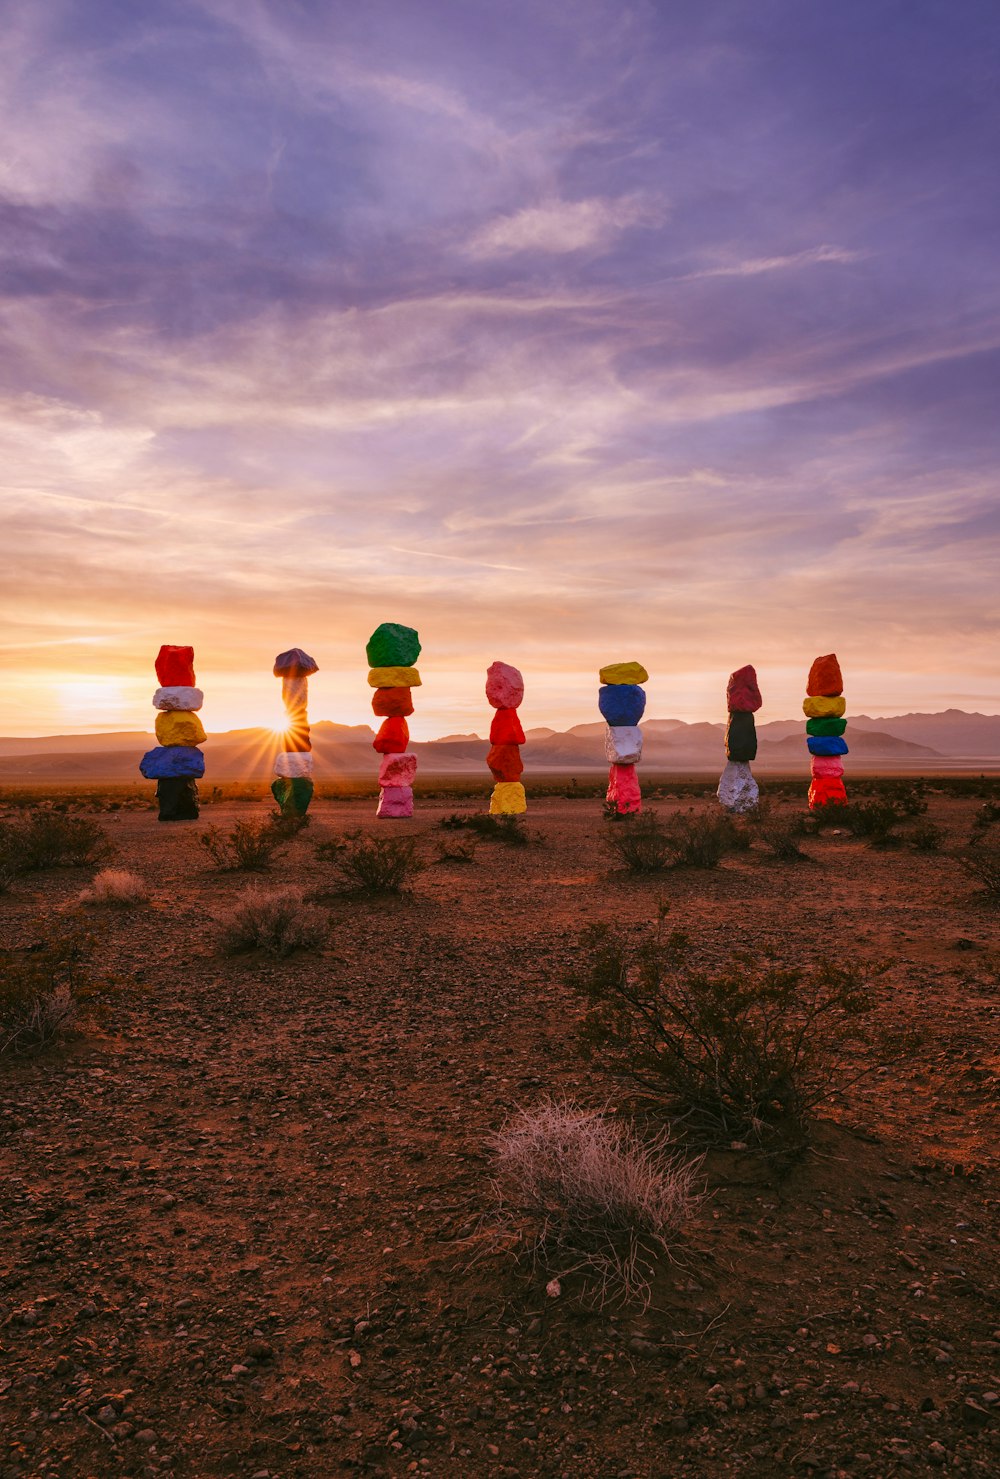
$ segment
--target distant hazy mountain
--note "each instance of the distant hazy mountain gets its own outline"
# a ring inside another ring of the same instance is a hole
[[[866,769],[994,768],[1000,755],[1000,715],[969,714],[955,709],[936,714],[910,714],[891,718],[851,717],[847,736],[853,762]],[[0,739],[0,782],[139,781],[138,760],[156,742],[152,733],[135,732]],[[645,767],[660,771],[715,772],[724,761],[724,724],[663,719],[643,722]],[[527,731],[523,755],[526,771],[588,772],[604,769],[604,724],[598,720],[560,732],[541,726]],[[205,746],[207,781],[268,779],[279,743],[269,730],[243,729],[211,735]],[[332,779],[341,774],[374,776],[378,760],[372,749],[373,730],[369,725],[345,726],[321,720],[312,729],[317,776]],[[802,717],[760,723],[757,769],[805,774],[809,768]],[[482,771],[489,740],[470,733],[412,745],[424,774],[468,773]]]

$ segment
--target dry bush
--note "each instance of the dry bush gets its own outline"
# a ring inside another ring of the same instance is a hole
[[[222,920],[221,945],[225,954],[237,954],[259,949],[278,957],[285,957],[297,950],[319,948],[329,935],[330,921],[326,912],[305,901],[301,890],[291,887],[268,889],[251,886],[240,895]]]
[[[882,1026],[873,982],[883,967],[868,969],[819,961],[811,967],[786,968],[748,954],[735,957],[720,970],[700,969],[690,963],[691,942],[680,932],[665,933],[663,908],[657,923],[642,939],[601,924],[585,935],[587,963],[577,982],[592,1001],[582,1030],[587,1050],[660,1103],[666,1103],[707,1139],[765,1142],[776,1139],[789,1148],[805,1142],[809,1119],[821,1103],[900,1056],[914,1042],[912,1036],[892,1034]]]
[[[0,1054],[25,1051],[45,1046],[72,1023],[81,1005],[93,1001],[111,989],[111,979],[99,975],[92,969],[93,939],[77,930],[60,937],[41,940],[24,949],[0,951]]]
[[[286,849],[287,838],[283,831],[274,825],[273,818],[238,820],[229,832],[225,833],[218,827],[212,826],[199,836],[199,844],[205,848],[216,867],[223,871],[267,871]]]
[[[667,1152],[667,1136],[661,1135],[647,1145],[630,1124],[570,1104],[548,1102],[516,1113],[494,1137],[495,1189],[501,1225],[518,1233],[536,1261],[560,1277],[582,1272],[585,1289],[599,1300],[640,1298],[648,1304],[651,1277],[656,1257],[669,1254],[700,1201],[694,1189],[699,1163],[684,1164]]]
[[[483,840],[494,840],[518,847],[529,846],[532,840],[522,815],[510,813],[495,814],[478,812],[474,813],[454,813],[440,820],[439,827],[452,830],[469,829]]]
[[[910,831],[907,838],[908,843],[914,850],[924,852],[934,852],[939,851],[943,843],[945,836],[943,829],[932,821],[926,820],[917,823]]]
[[[879,849],[891,848],[900,845],[901,839],[895,834],[895,828],[903,818],[905,812],[893,800],[876,795],[866,800],[857,801],[838,809],[838,818],[856,836],[866,839],[871,847]]]
[[[670,819],[669,830],[678,866],[707,869],[716,867],[727,853],[745,850],[749,843],[749,836],[727,813],[687,812],[677,814]]]
[[[983,806],[977,811],[973,819],[969,840],[970,846],[977,846],[1000,819],[1000,804],[992,800],[987,800]]]
[[[1000,905],[1000,843],[990,840],[977,842],[975,846],[971,846],[962,859],[963,866],[978,883],[982,891],[982,898],[994,905]]]
[[[441,863],[474,863],[478,841],[474,838],[465,840],[457,839],[452,841],[444,840],[437,842],[437,861]]]
[[[803,853],[799,844],[804,834],[802,814],[776,812],[769,802],[761,801],[750,817],[753,832],[778,860],[793,862],[809,861],[808,856]]]
[[[60,866],[89,866],[104,860],[112,854],[114,849],[103,829],[92,819],[68,816],[55,809],[38,809],[0,824],[0,868],[10,876]]]
[[[95,876],[90,886],[81,892],[78,902],[85,906],[104,906],[128,908],[146,904],[150,901],[150,891],[144,879],[136,873],[122,869],[104,869]]]
[[[672,866],[677,853],[671,837],[654,810],[640,813],[624,815],[611,822],[604,833],[606,848],[631,872],[643,874],[662,871]]]
[[[317,856],[335,864],[345,890],[376,895],[399,895],[407,889],[413,880],[426,866],[415,838],[367,834],[360,829],[316,845]]]

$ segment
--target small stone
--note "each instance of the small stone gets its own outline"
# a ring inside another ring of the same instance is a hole
[[[560,1297],[562,1290],[560,1281],[556,1278],[552,1278],[546,1285],[545,1291],[548,1298],[556,1299]]]
[[[96,1414],[97,1421],[104,1425],[109,1425],[114,1423],[117,1419],[118,1415],[115,1409],[112,1405],[108,1404],[101,1407]]]
[[[928,1451],[928,1458],[931,1463],[938,1466],[944,1464],[947,1458],[947,1451],[943,1445],[938,1441],[934,1441],[929,1444]]]
[[[156,1435],[155,1431],[149,1428],[144,1428],[137,1431],[135,1435],[136,1440],[146,1446],[150,1446],[156,1442]]]

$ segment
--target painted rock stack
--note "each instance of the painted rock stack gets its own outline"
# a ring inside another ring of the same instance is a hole
[[[600,669],[599,709],[606,722],[605,748],[610,767],[607,803],[614,806],[618,815],[641,812],[641,793],[635,767],[642,754],[642,738],[639,724],[645,709],[646,695],[641,685],[648,681],[648,672],[640,663],[632,661],[607,665]]]
[[[282,696],[288,723],[281,739],[281,748],[275,759],[273,780],[271,790],[282,817],[300,817],[305,815],[313,797],[313,761],[310,726],[308,719],[308,678],[318,670],[318,663],[300,648],[294,648],[277,655],[272,672],[282,680]]]
[[[725,738],[727,762],[720,779],[717,794],[720,803],[730,811],[740,813],[750,810],[758,803],[759,791],[750,769],[750,764],[757,756],[757,739],[753,715],[761,707],[762,701],[754,667],[748,664],[730,675],[727,687],[727,707],[729,715]]]
[[[485,689],[487,700],[496,711],[490,729],[490,748],[486,761],[495,782],[491,797],[489,810],[491,814],[522,814],[527,810],[525,791],[520,779],[524,769],[519,748],[526,740],[516,711],[524,697],[523,675],[515,667],[496,660],[488,667]]]
[[[204,758],[199,747],[207,738],[198,714],[203,702],[203,693],[196,687],[192,646],[162,645],[154,663],[159,685],[152,700],[157,712],[155,731],[158,745],[143,756],[139,768],[143,777],[157,781],[156,793],[161,821],[197,819],[199,815],[197,781],[204,773]]]
[[[382,623],[373,633],[366,646],[366,654],[369,665],[368,683],[375,690],[372,700],[373,713],[383,720],[373,743],[375,750],[382,755],[378,779],[380,793],[377,816],[388,818],[407,818],[413,815],[413,783],[417,767],[417,757],[408,751],[409,737],[407,718],[413,711],[411,688],[422,685],[420,675],[415,665],[422,649],[417,630],[395,623]]]
[[[846,805],[848,799],[843,780],[844,767],[841,757],[849,752],[843,736],[846,726],[842,674],[836,654],[816,658],[810,669],[803,709],[807,719],[807,745],[810,753],[812,778],[808,795],[809,808],[815,810],[830,805]]]

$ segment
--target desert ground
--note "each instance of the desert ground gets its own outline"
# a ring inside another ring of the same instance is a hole
[[[530,804],[528,848],[482,840],[470,862],[437,860],[441,819],[473,800],[421,797],[412,823],[375,823],[371,799],[320,801],[264,884],[289,881],[317,893],[332,922],[327,944],[283,959],[220,953],[219,921],[249,878],[214,869],[198,834],[267,812],[263,801],[221,800],[195,822],[160,826],[151,807],[95,812],[117,849],[114,865],[141,873],[153,891],[149,906],[86,912],[116,993],[64,1043],[0,1061],[0,1476],[226,1476],[275,1479],[334,1475],[547,1476],[580,1479],[933,1473],[1000,1474],[1000,912],[983,903],[957,855],[982,798],[931,793],[928,815],[946,831],[943,851],[875,850],[836,826],[804,841],[808,862],[781,863],[759,847],[726,857],[718,868],[633,877],[607,854],[599,800],[548,795]],[[620,1114],[637,1113],[630,1090],[578,1049],[585,1002],[569,978],[594,920],[645,928],[663,900],[707,963],[744,949],[794,964],[831,956],[889,965],[881,981],[891,1018],[925,1032],[920,1052],[835,1098],[817,1119],[809,1149],[793,1158],[720,1145],[702,1163],[703,1202],[654,1279],[650,1303],[594,1305],[569,1275],[555,1298],[545,1292],[553,1270],[536,1267],[492,1231],[491,1138],[511,1112],[553,1095]],[[399,900],[337,895],[314,844],[351,828],[392,828],[420,839],[429,865]],[[0,900],[3,946],[22,946],[70,916],[94,869],[57,869],[20,878]],[[666,789],[659,811],[713,805]]]

